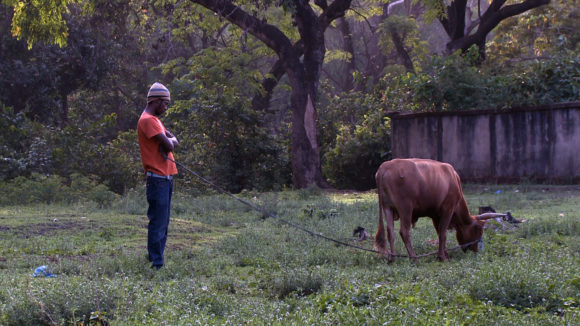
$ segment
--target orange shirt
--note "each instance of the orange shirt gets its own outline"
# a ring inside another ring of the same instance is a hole
[[[142,162],[145,172],[149,171],[164,176],[177,174],[176,164],[168,159],[164,159],[159,150],[160,142],[153,138],[153,137],[166,131],[165,127],[157,117],[146,112],[143,112],[138,122],[138,137]],[[168,157],[174,160],[173,153],[169,152]]]

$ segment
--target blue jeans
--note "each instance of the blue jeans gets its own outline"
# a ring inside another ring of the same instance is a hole
[[[164,253],[170,217],[170,210],[173,188],[173,182],[174,181],[150,176],[147,179],[147,184],[146,193],[149,206],[147,213],[149,219],[148,230],[148,236],[147,247],[150,260],[154,266],[162,266],[164,263]]]

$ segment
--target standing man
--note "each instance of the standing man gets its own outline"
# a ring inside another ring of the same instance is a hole
[[[168,108],[170,100],[170,93],[164,85],[156,82],[151,87],[147,96],[147,105],[138,122],[138,137],[142,163],[147,176],[146,192],[147,200],[149,205],[147,213],[149,221],[147,246],[149,260],[152,264],[151,268],[160,269],[164,266],[164,253],[170,216],[170,210],[173,188],[173,175],[178,174],[172,151],[178,142],[175,136],[164,127],[159,118]]]

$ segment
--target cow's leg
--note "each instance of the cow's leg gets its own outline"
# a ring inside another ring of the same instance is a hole
[[[383,220],[385,213],[385,209],[381,199],[380,192],[379,194],[379,214],[377,231],[375,235],[374,248],[381,256],[388,255],[387,249],[386,248],[385,233],[384,220]]]
[[[438,258],[441,262],[450,258],[446,249],[446,240],[447,232],[451,219],[451,215],[447,216],[442,216],[442,218],[438,219],[437,227],[436,228],[438,235],[439,246],[438,249]]]
[[[412,260],[416,262],[417,258],[410,241],[410,231],[412,220],[412,215],[409,210],[409,212],[399,211],[400,228],[399,232],[408,252],[409,256]]]
[[[385,218],[387,226],[387,236],[389,243],[390,248],[390,252],[388,253],[388,257],[389,261],[393,261],[396,254],[394,243],[395,238],[394,231],[394,213],[392,208],[387,208],[385,211]]]
[[[437,218],[432,218],[432,222],[435,229],[438,235],[439,232],[439,219]]]

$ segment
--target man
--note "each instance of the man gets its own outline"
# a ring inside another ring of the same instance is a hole
[[[164,127],[159,118],[167,110],[170,100],[170,93],[164,85],[156,82],[151,87],[147,96],[147,105],[138,122],[138,137],[142,163],[147,176],[146,194],[149,205],[147,215],[149,220],[147,248],[149,260],[152,264],[151,268],[160,269],[164,266],[164,253],[170,216],[170,210],[173,188],[173,175],[178,173],[172,152],[178,142],[175,136]]]

